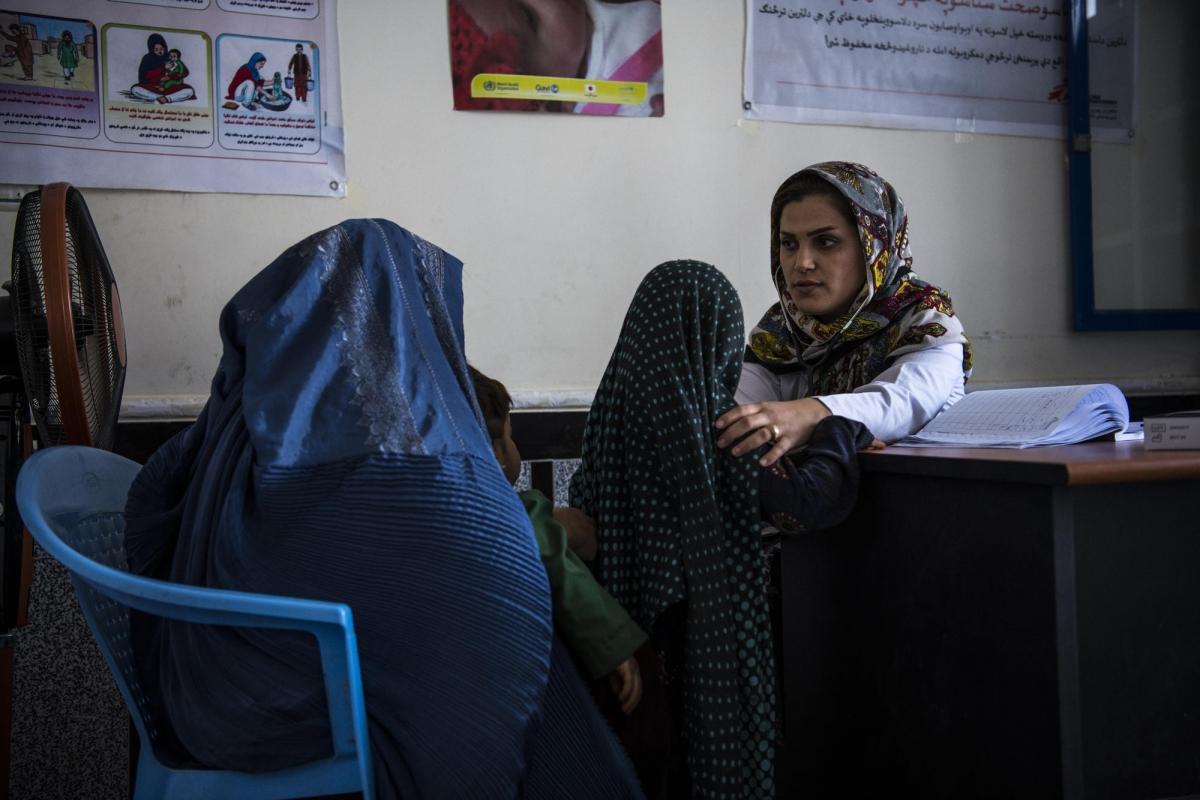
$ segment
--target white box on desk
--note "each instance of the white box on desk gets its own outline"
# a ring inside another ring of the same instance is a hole
[[[1200,410],[1153,417],[1147,417],[1144,421],[1144,447],[1149,450],[1177,450],[1200,449]]]

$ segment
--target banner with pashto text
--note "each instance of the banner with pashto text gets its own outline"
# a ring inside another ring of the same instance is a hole
[[[826,124],[1057,137],[1066,135],[1068,24],[1067,4],[1061,0],[1025,3],[1003,0],[746,0],[747,30],[744,77],[744,105],[746,118]],[[1106,79],[1092,84],[1092,124],[1095,137],[1110,141],[1127,141],[1131,135],[1134,93],[1133,62],[1133,2],[1102,0],[1105,24],[1089,33],[1091,72]]]
[[[77,186],[188,191],[344,196],[346,191],[335,0],[0,0],[0,173],[7,184],[39,184],[65,180]]]

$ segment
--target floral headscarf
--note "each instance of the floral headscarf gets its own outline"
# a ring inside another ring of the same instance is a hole
[[[889,183],[867,167],[849,162],[827,162],[811,166],[789,177],[776,192],[771,211],[771,274],[780,297],[752,331],[745,359],[779,372],[810,371],[807,395],[848,392],[871,381],[897,357],[905,353],[955,341],[964,344],[964,376],[971,373],[971,348],[946,292],[919,279],[912,270],[913,257],[909,245],[908,219],[903,202]],[[784,205],[801,198],[795,187],[802,176],[814,175],[828,182],[847,199],[856,222],[864,256],[865,283],[847,313],[827,323],[800,311],[789,297],[779,255],[779,222]]]

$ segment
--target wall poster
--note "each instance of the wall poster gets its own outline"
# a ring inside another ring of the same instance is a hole
[[[335,0],[12,0],[13,6],[0,8],[0,180],[18,184],[43,184],[61,179],[83,187],[345,196],[346,187],[337,49]]]
[[[1025,3],[1000,0],[746,0],[744,107],[747,118],[812,123],[1058,137],[1066,135],[1067,51],[1067,4],[1061,0]],[[1133,2],[1108,4],[1126,6],[1125,13],[1107,16],[1105,26],[1089,34],[1093,47],[1093,67],[1124,78],[1108,83],[1105,98],[1092,97],[1093,132],[1103,138],[1129,137],[1133,106]]]
[[[661,8],[657,0],[560,0],[527,3],[510,0],[449,0],[449,30],[454,109],[464,110],[554,111],[587,115],[663,116],[664,110]]]

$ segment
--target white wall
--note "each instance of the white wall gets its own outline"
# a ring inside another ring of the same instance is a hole
[[[1109,380],[1130,391],[1200,390],[1200,333],[1079,333],[1071,332],[1066,172],[1062,142],[1025,138],[740,122],[744,10],[737,0],[667,0],[663,8],[667,116],[659,119],[582,119],[571,116],[452,112],[443,0],[340,0],[339,17],[350,197],[343,200],[266,196],[84,191],[123,292],[129,347],[126,407],[156,410],[170,397],[203,397],[219,355],[218,314],[227,297],[284,248],[312,232],[348,217],[383,216],[410,228],[465,260],[467,355],[516,391],[588,394],[599,380],[636,283],[651,266],[671,258],[704,259],[721,267],[740,291],[750,325],[773,300],[767,261],[770,198],[779,181],[801,166],[827,159],[861,160],[889,178],[908,202],[918,274],[949,289],[976,348],[975,386]],[[0,242],[10,242],[14,213],[0,213]]]

